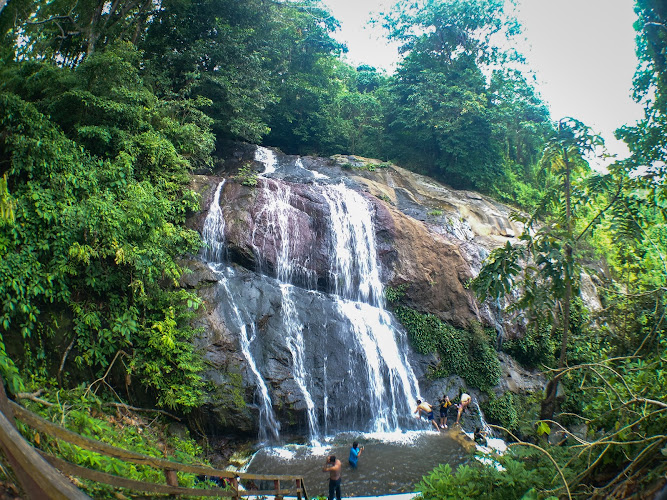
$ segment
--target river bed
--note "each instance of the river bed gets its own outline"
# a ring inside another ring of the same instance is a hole
[[[342,493],[344,497],[399,493],[415,491],[415,485],[422,477],[439,465],[449,463],[453,469],[470,459],[465,447],[475,446],[458,431],[438,433],[434,431],[414,431],[402,433],[360,434],[342,433],[313,446],[290,444],[280,447],[263,447],[255,454],[249,463],[245,472],[257,474],[303,475],[309,497],[328,494],[328,474],[321,471],[328,455],[333,454],[342,461]],[[364,447],[357,469],[352,469],[348,462],[349,450],[354,440]]]

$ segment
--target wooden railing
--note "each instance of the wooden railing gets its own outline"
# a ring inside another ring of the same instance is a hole
[[[28,498],[84,500],[90,498],[60,473],[90,480],[116,487],[151,493],[185,496],[216,497],[230,497],[237,499],[247,496],[273,495],[278,499],[286,495],[292,495],[299,499],[308,499],[302,476],[248,474],[221,470],[203,466],[182,464],[121,449],[80,435],[44,419],[7,399],[0,377],[0,445],[10,465]],[[31,446],[16,429],[14,417],[36,430],[57,439],[103,455],[139,465],[150,466],[163,471],[166,484],[153,483],[129,479],[82,467],[46,453]],[[198,489],[178,486],[177,471],[224,479],[230,489]],[[245,480],[256,482],[273,482],[273,490],[244,490],[240,484]]]

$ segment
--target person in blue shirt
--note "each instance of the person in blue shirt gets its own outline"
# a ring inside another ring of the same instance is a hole
[[[364,449],[364,447],[359,448],[358,442],[356,440],[352,445],[350,452],[349,459],[349,463],[352,468],[356,468],[357,466],[358,458]]]

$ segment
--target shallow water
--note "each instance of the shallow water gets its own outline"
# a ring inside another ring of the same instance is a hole
[[[328,455],[333,454],[342,461],[342,493],[344,497],[407,492],[414,491],[414,486],[426,474],[439,465],[448,463],[454,468],[469,459],[463,445],[470,445],[460,433],[443,432],[439,434],[434,431],[415,431],[406,433],[386,434],[341,434],[329,439],[320,446],[288,445],[278,448],[265,447],[259,450],[248,465],[246,473],[303,475],[309,497],[328,494],[328,474],[321,471]],[[349,448],[355,439],[365,448],[360,457],[357,469],[352,469],[348,464]],[[273,485],[258,485],[262,489]]]

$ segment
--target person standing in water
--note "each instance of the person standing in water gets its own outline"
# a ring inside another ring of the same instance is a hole
[[[329,487],[329,493],[328,500],[334,500],[334,495],[337,500],[341,500],[341,477],[342,463],[334,455],[330,455],[322,469],[323,472],[330,472]]]
[[[431,422],[435,428],[440,433],[440,429],[438,426],[437,422],[435,421],[433,409],[431,405],[418,399],[417,402],[417,407],[414,413],[418,413],[417,418],[421,417],[423,412],[430,423]]]
[[[356,469],[358,461],[359,456],[365,448],[363,447],[359,448],[358,441],[354,441],[350,450],[349,461],[350,466],[354,469]]]

